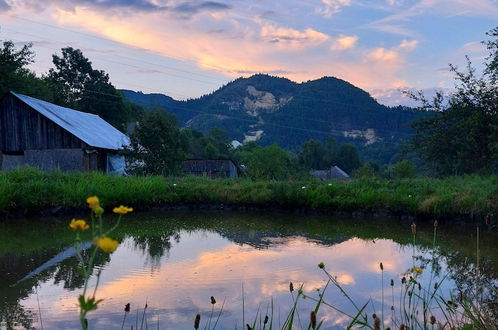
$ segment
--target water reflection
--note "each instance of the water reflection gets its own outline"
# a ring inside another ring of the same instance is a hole
[[[98,311],[90,315],[90,326],[96,329],[120,329],[124,305],[129,302],[133,308],[125,328],[135,325],[137,310],[141,316],[146,301],[148,305],[146,319],[148,324],[167,329],[190,329],[196,314],[201,313],[203,322],[207,320],[211,311],[209,296],[216,296],[220,306],[226,298],[224,310],[220,321],[224,328],[242,328],[242,300],[245,302],[245,321],[253,320],[258,309],[265,311],[272,298],[275,308],[275,322],[282,322],[292,302],[289,290],[289,282],[304,283],[305,294],[314,295],[316,289],[324,286],[326,279],[317,267],[318,262],[325,262],[328,269],[360,304],[372,298],[373,306],[380,308],[382,295],[379,263],[383,261],[385,286],[392,277],[399,284],[400,274],[410,268],[414,262],[437,275],[449,273],[449,279],[445,281],[445,289],[475,290],[472,242],[468,232],[447,228],[440,228],[445,234],[434,249],[431,245],[431,232],[428,227],[426,238],[422,226],[413,261],[408,225],[400,224],[331,219],[319,217],[264,216],[260,215],[207,213],[180,215],[149,215],[140,219],[127,219],[120,233],[121,246],[111,255],[99,254],[95,270],[102,269],[98,297],[106,298]],[[46,242],[46,247],[34,253],[18,253],[11,251],[0,256],[0,318],[7,328],[24,327],[40,327],[39,309],[45,328],[78,329],[76,298],[84,282],[76,269],[76,258],[67,258],[13,286],[12,285],[68,247]],[[496,234],[486,233],[482,238],[480,285],[486,288],[486,298],[497,301],[497,265]],[[348,319],[331,309],[322,309],[318,317],[326,320],[325,328],[344,327]],[[341,309],[351,311],[351,306],[337,290],[328,290],[325,297]],[[310,300],[303,300],[300,311],[302,315],[308,315],[315,303]]]

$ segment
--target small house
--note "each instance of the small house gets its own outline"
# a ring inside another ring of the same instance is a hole
[[[323,181],[333,181],[348,180],[351,178],[350,177],[347,173],[337,166],[333,166],[328,170],[312,170],[310,171],[310,175],[315,178],[319,179]]]
[[[129,138],[97,115],[82,112],[60,106],[31,97],[15,93],[10,91],[0,99],[0,169],[8,170],[21,166],[27,165],[44,170],[51,170],[57,168],[63,171],[79,171],[92,170],[113,173],[124,173],[124,157],[118,154],[118,150],[122,149],[130,143]]]
[[[212,159],[208,160],[198,159],[191,159],[183,162],[183,173],[187,175],[203,176],[207,176],[213,178],[233,178],[238,177],[238,171],[236,165],[229,159]]]

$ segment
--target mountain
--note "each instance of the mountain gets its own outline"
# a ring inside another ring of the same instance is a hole
[[[427,113],[404,107],[387,107],[380,104],[365,91],[343,80],[332,77],[326,77],[301,83],[296,83],[288,79],[261,74],[245,78],[239,78],[211,93],[196,99],[184,101],[178,101],[161,94],[147,94],[126,90],[121,91],[126,98],[147,108],[160,107],[176,115],[181,125],[204,131],[217,127],[226,131],[233,139],[241,142],[256,141],[263,145],[275,143],[291,151],[297,151],[304,142],[310,139],[324,140],[331,135],[340,143],[353,142],[362,149],[376,150],[373,154],[383,150],[389,150],[390,156],[399,150],[399,142],[408,138],[413,133],[409,123],[429,115]]]

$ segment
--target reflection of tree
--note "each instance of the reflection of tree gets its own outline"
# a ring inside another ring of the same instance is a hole
[[[147,254],[147,259],[153,267],[158,267],[160,264],[160,259],[165,255],[169,258],[169,251],[172,246],[171,241],[172,237],[175,242],[179,243],[181,237],[179,231],[169,230],[165,230],[154,235],[144,234],[136,235],[132,236],[132,240],[136,248],[140,249]]]
[[[418,247],[420,254],[415,256],[415,260],[417,260],[417,266],[426,269],[431,269],[434,276],[439,277],[445,276],[455,282],[455,287],[452,292],[454,297],[458,299],[465,299],[467,304],[472,304],[480,314],[484,320],[495,320],[498,315],[498,278],[493,260],[487,259],[480,260],[478,269],[474,263],[470,262],[468,256],[459,251],[447,251],[438,247],[433,248],[423,247]],[[444,270],[442,264],[447,264]]]
[[[21,326],[27,329],[31,329],[34,321],[37,318],[36,313],[25,309],[19,302],[34,293],[34,289],[41,283],[46,282],[53,278],[56,285],[62,284],[64,288],[73,290],[82,287],[84,282],[78,270],[78,262],[76,257],[69,258],[30,277],[18,283],[15,283],[31,272],[37,267],[53,257],[59,251],[42,251],[28,255],[18,255],[10,253],[0,257],[0,298],[0,322],[5,322],[7,329],[12,329]],[[101,267],[111,259],[107,253],[97,253],[95,260],[95,265],[96,269]],[[89,254],[88,250],[83,253]]]
[[[69,289],[73,290],[78,288],[82,288],[84,284],[84,279],[78,269],[79,265],[78,260],[74,257],[68,259],[61,263],[57,264],[55,269],[53,271],[54,284],[59,285],[62,281],[64,289]],[[110,255],[102,252],[99,249],[94,259],[94,270],[100,268],[104,265],[110,261]],[[89,249],[82,252],[82,255],[85,260],[87,260],[92,249]]]

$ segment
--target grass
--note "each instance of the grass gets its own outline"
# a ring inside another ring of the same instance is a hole
[[[498,176],[472,176],[452,177],[444,179],[422,178],[395,180],[371,179],[360,179],[347,182],[337,182],[325,183],[317,181],[252,181],[246,178],[213,180],[205,177],[163,177],[159,176],[139,177],[115,177],[93,172],[67,174],[56,171],[47,173],[27,168],[0,173],[0,213],[14,215],[37,215],[60,206],[66,209],[82,210],[86,206],[81,202],[91,195],[99,195],[104,205],[134,205],[137,210],[148,210],[153,207],[182,205],[217,204],[258,207],[262,208],[275,207],[286,209],[299,209],[333,211],[359,211],[368,212],[385,211],[397,214],[410,214],[420,216],[438,217],[459,215],[484,217],[488,213],[498,213]]]

